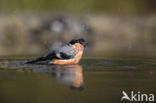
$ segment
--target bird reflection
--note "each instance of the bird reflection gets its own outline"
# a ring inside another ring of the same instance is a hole
[[[56,72],[52,72],[51,75],[55,77],[59,82],[68,86],[72,88],[70,89],[77,90],[84,90],[85,87],[84,82],[83,74],[83,70],[82,66],[77,64],[78,65],[57,65],[55,69],[54,67],[55,71]]]

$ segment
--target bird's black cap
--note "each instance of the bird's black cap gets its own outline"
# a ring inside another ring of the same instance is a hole
[[[74,45],[75,43],[79,43],[83,45],[83,46],[87,46],[88,44],[88,42],[87,42],[82,38],[78,39],[74,39],[69,42],[70,44]]]

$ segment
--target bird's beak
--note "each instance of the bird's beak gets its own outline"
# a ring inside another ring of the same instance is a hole
[[[84,42],[84,46],[85,48],[88,44],[88,42]]]

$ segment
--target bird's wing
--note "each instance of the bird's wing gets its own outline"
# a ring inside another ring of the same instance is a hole
[[[45,57],[48,59],[54,59],[52,58],[61,59],[70,59],[75,57],[76,53],[75,48],[74,50],[73,46],[68,44],[68,45],[63,46],[54,50]]]
[[[75,57],[76,53],[76,52],[73,46],[69,44],[67,45],[66,45],[58,49],[58,54],[59,52],[62,58],[60,59],[70,59],[74,57]]]

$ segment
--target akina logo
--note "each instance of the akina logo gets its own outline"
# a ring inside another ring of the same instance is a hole
[[[123,95],[121,99],[121,101],[125,100],[129,101],[133,101],[146,102],[147,101],[154,102],[155,100],[154,94],[150,93],[149,94],[141,93],[140,91],[136,92],[132,91],[131,92],[129,96],[125,91],[122,91],[122,95]]]

